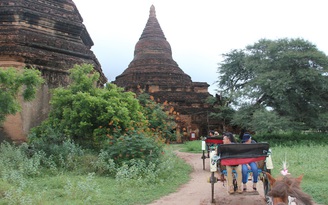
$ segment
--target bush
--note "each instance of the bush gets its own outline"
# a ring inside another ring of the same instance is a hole
[[[104,141],[109,138],[118,136],[132,130],[146,129],[147,122],[142,112],[142,108],[134,94],[130,92],[124,92],[123,88],[120,88],[113,84],[108,84],[103,88],[96,87],[99,77],[99,73],[92,73],[93,69],[92,65],[76,66],[70,71],[71,84],[66,88],[57,88],[51,91],[53,94],[50,103],[52,108],[46,121],[45,121],[31,132],[35,132],[37,137],[47,137],[43,141],[53,142],[54,138],[47,138],[54,133],[49,132],[49,127],[56,131],[59,139],[72,139],[84,148],[101,149]]]
[[[41,133],[35,132],[29,135],[29,143],[30,151],[33,155],[36,152],[40,151],[44,152],[45,157],[42,158],[42,163],[48,167],[54,169],[61,168],[67,170],[75,170],[81,160],[81,158],[84,154],[83,148],[74,142],[70,139],[64,136],[56,130],[49,127]]]
[[[305,145],[307,146],[312,145],[327,145],[328,143],[328,134],[324,133],[305,133],[295,132],[291,132],[289,133],[278,133],[258,134],[251,136],[258,142],[267,142],[272,146],[286,146]]]
[[[43,156],[42,152],[36,152],[33,156],[29,157],[29,146],[25,143],[17,147],[12,145],[7,142],[3,142],[0,146],[0,177],[6,180],[17,184],[21,180],[15,180],[18,178],[22,178],[30,176],[36,176],[40,175],[41,161]]]
[[[138,95],[138,99],[143,108],[143,112],[148,122],[147,127],[150,130],[160,138],[164,138],[166,142],[172,141],[176,141],[176,134],[173,130],[176,128],[176,124],[175,119],[177,117],[177,113],[174,112],[174,108],[169,105],[169,103],[165,102],[161,104],[160,102],[156,102],[153,97],[148,94],[144,93]]]
[[[102,153],[98,156],[104,158],[92,164],[98,173],[106,174],[110,174],[113,167],[131,159],[141,159],[145,160],[147,164],[157,159],[160,155],[162,151],[163,141],[164,136],[170,138],[172,128],[175,124],[173,118],[163,111],[163,106],[147,99],[150,96],[145,96],[139,101],[133,92],[127,92],[113,84],[108,84],[103,88],[96,87],[99,76],[97,73],[92,73],[93,70],[92,65],[83,65],[77,66],[70,70],[71,84],[66,88],[57,88],[52,91],[53,95],[50,102],[52,107],[48,119],[44,121],[41,125],[31,130],[31,133],[28,138],[31,145],[35,150],[43,150],[53,161],[56,167],[63,168],[67,170],[75,170],[76,165],[82,160],[86,160],[80,163],[90,163],[91,158],[86,156],[82,159],[76,158],[76,156],[83,156],[83,150],[87,150],[93,154]],[[50,161],[46,162],[51,166],[54,166]],[[141,101],[145,107],[140,106]],[[108,157],[103,153],[108,152]]]
[[[123,135],[118,138],[114,140],[109,141],[110,145],[105,149],[109,154],[110,158],[114,159],[115,163],[122,164],[123,161],[127,161],[131,159],[143,159],[148,163],[157,159],[161,154],[163,150],[163,143],[156,141],[152,138],[146,136],[142,133],[132,133],[128,135]]]
[[[98,156],[95,160],[91,162],[91,164],[95,172],[100,175],[105,175],[114,176],[116,173],[116,165],[113,159],[111,158],[109,153],[108,152],[108,151],[101,150]]]

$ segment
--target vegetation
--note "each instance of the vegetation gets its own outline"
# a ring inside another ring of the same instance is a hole
[[[41,126],[34,130],[39,138],[45,137],[47,134],[48,126],[62,134],[63,139],[58,139],[59,142],[66,138],[72,139],[87,147],[101,149],[108,143],[113,143],[116,139],[130,131],[141,131],[146,125],[146,121],[145,117],[142,113],[141,107],[133,93],[129,92],[123,92],[123,88],[119,88],[112,84],[108,84],[104,89],[96,86],[99,76],[98,72],[92,73],[93,67],[89,65],[80,66],[76,65],[73,69],[70,70],[71,74],[70,76],[71,82],[67,88],[57,88],[52,91],[52,97],[50,103],[52,108],[47,119]],[[37,139],[32,138],[32,141]]]
[[[34,99],[36,91],[38,87],[43,81],[40,71],[33,69],[25,69],[21,72],[14,68],[10,68],[6,69],[0,68],[0,126],[4,122],[6,115],[14,114],[20,111],[21,107],[18,98],[19,94],[22,94],[22,99],[26,101],[30,101]]]
[[[327,163],[325,163],[328,159],[326,152],[328,145],[297,145],[297,144],[291,147],[289,146],[280,146],[272,147],[272,155],[274,167],[273,172],[273,176],[279,176],[282,169],[282,163],[286,160],[288,168],[289,173],[296,177],[304,174],[301,186],[304,191],[312,196],[315,201],[319,204],[328,204],[328,195],[327,197],[328,187],[324,184],[328,180],[328,176],[326,175],[324,170],[328,169]]]
[[[52,97],[50,103],[52,107],[48,119],[32,130],[28,137],[28,142],[16,147],[8,143],[2,143],[0,147],[0,204],[137,204],[145,204],[173,191],[181,184],[186,182],[189,178],[190,167],[176,157],[173,153],[163,142],[175,134],[171,131],[175,126],[173,115],[166,111],[167,107],[155,102],[148,94],[140,95],[138,99],[134,93],[126,92],[112,84],[108,84],[103,88],[96,87],[100,74],[94,73],[91,65],[76,66],[70,70],[70,77],[71,83],[68,87],[52,89]]]
[[[16,205],[41,204],[45,205],[56,204],[141,204],[147,204],[156,199],[175,191],[180,185],[188,181],[191,167],[182,160],[178,158],[169,147],[165,147],[164,152],[156,161],[156,163],[146,163],[146,161],[141,159],[133,159],[125,162],[122,166],[118,166],[112,160],[108,160],[107,152],[102,152],[97,155],[92,154],[88,151],[71,142],[64,142],[56,147],[57,152],[49,157],[42,151],[32,152],[27,144],[23,144],[17,147],[4,142],[0,146],[0,204],[12,204]]]
[[[209,114],[209,118],[218,120],[222,122],[222,127],[220,128],[224,131],[228,130],[229,125],[230,125],[234,115],[235,111],[230,105],[230,103],[231,103],[227,97],[221,97],[220,95],[220,99],[217,99],[217,97],[213,97],[211,96],[206,99],[206,102],[213,106],[214,110],[214,112],[212,112]]]
[[[71,71],[70,77],[71,83],[68,87],[54,89],[52,97],[50,102],[52,107],[48,119],[44,121],[41,125],[31,131],[29,138],[29,143],[33,150],[44,150],[48,156],[52,155],[58,145],[64,141],[72,141],[83,148],[92,150],[95,152],[104,152],[108,153],[107,159],[111,159],[120,164],[127,160],[134,159],[144,159],[148,163],[156,160],[162,154],[163,141],[173,135],[172,131],[175,126],[174,119],[165,112],[164,107],[154,102],[149,95],[141,95],[137,99],[135,94],[131,92],[127,92],[113,84],[108,84],[103,88],[96,87],[99,76],[98,72],[93,73],[92,65],[84,65],[80,66],[76,65]]]
[[[328,137],[326,133],[307,133],[292,132],[288,133],[278,133],[260,134],[256,134],[253,138],[260,142],[270,142],[270,146],[292,146],[290,147],[297,145],[307,146],[314,145],[324,145],[322,146],[328,145],[327,137]]]
[[[288,39],[270,40],[262,39],[253,45],[249,45],[245,49],[239,50],[234,50],[229,53],[223,55],[224,59],[219,65],[218,93],[222,94],[222,98],[225,102],[229,102],[230,107],[237,110],[233,116],[232,123],[246,129],[264,133],[276,131],[308,130],[323,131],[328,131],[327,119],[328,113],[327,107],[328,99],[327,75],[328,69],[328,57],[309,42],[301,39]]]
[[[159,137],[163,138],[166,142],[171,141],[175,141],[176,133],[174,132],[173,131],[176,126],[176,124],[174,120],[175,115],[171,108],[168,104],[169,103],[165,102],[162,104],[155,102],[153,97],[146,93],[141,93],[143,94],[138,95],[138,99],[143,108],[143,112],[145,115],[149,123],[148,126],[149,129],[158,134]]]

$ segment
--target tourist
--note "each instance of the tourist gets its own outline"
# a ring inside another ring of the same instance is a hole
[[[240,193],[242,193],[243,192],[241,187],[242,181],[242,166],[240,165],[227,165],[226,167],[227,175],[228,189],[229,194],[230,194],[234,193],[233,178],[233,170],[235,170],[237,174],[237,178],[236,178],[238,189],[237,187],[237,192]],[[232,133],[228,132],[227,132],[223,134],[223,144],[229,144],[236,143],[236,141]]]
[[[252,162],[248,164],[243,164],[242,167],[242,177],[243,187],[243,191],[246,191],[247,189],[246,182],[247,184],[249,174],[249,170],[251,170],[253,174],[253,189],[255,192],[257,188],[256,187],[258,179],[258,169],[257,164],[256,162]],[[247,144],[256,143],[256,141],[252,140],[252,138],[250,134],[248,133],[243,134],[242,143]]]
[[[209,138],[214,137],[215,132],[212,130],[209,131],[209,136],[207,137],[211,137]]]

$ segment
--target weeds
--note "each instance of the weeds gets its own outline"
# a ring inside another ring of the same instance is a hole
[[[141,159],[134,159],[124,162],[122,166],[118,167],[105,151],[95,154],[86,150],[79,151],[79,148],[68,142],[62,145],[62,152],[59,152],[60,146],[56,147],[51,154],[40,151],[29,147],[25,144],[18,146],[11,145],[7,143],[2,144],[0,148],[0,204],[40,204],[44,205],[57,204],[146,204],[161,196],[171,192],[176,189],[179,185],[186,182],[189,178],[190,167],[186,165],[183,161],[175,156],[171,150],[166,150],[168,151],[157,159],[151,162]],[[137,191],[134,187],[138,187]]]
[[[71,180],[67,179],[66,184],[64,187],[64,193],[66,193],[66,197],[73,200],[81,200],[85,203],[92,201],[92,198],[97,196],[100,192],[99,187],[95,181],[94,182],[95,174],[93,173],[89,173],[86,178],[80,177],[82,178],[78,181],[72,182]]]

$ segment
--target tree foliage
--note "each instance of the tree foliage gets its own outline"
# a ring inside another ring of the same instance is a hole
[[[232,106],[229,106],[230,102],[229,101],[230,99],[226,97],[218,96],[215,97],[209,96],[206,100],[207,103],[211,105],[214,109],[214,112],[211,112],[208,116],[212,119],[218,120],[222,122],[222,131],[227,131],[229,126],[232,119],[233,113],[234,115],[235,110],[230,107]]]
[[[170,108],[167,102],[162,103],[162,104],[154,101],[153,97],[146,93],[141,93],[143,94],[138,95],[138,99],[143,108],[143,112],[146,117],[148,121],[148,128],[150,129],[162,138],[163,138],[167,141],[172,140],[174,140],[176,133],[172,131],[176,128],[176,123],[174,118],[174,114],[169,112]]]
[[[104,89],[97,87],[97,82],[99,78],[99,74],[93,71],[92,65],[76,65],[70,72],[70,78],[71,82],[69,86],[57,88],[52,91],[52,97],[50,102],[51,108],[48,119],[44,123],[57,130],[61,130],[64,135],[81,142],[91,140],[97,144],[96,138],[103,135],[107,135],[110,139],[112,135],[120,135],[139,127],[143,128],[146,123],[146,120],[142,112],[141,106],[133,93],[129,92],[125,92],[120,88],[113,84],[107,84]]]
[[[271,40],[261,39],[256,43],[241,50],[234,50],[227,54],[223,54],[224,60],[218,67],[219,75],[218,86],[221,93],[231,101],[231,106],[240,110],[235,113],[233,121],[250,129],[272,131],[272,130],[299,129],[306,129],[327,130],[328,127],[322,121],[326,119],[327,114],[328,92],[327,76],[328,66],[328,57],[322,52],[318,50],[316,46],[302,39],[287,39]]]
[[[33,69],[24,69],[23,71],[17,70],[14,68],[10,68],[6,69],[0,68],[0,124],[4,122],[6,116],[10,114],[14,114],[20,111],[21,108],[19,100],[19,96],[21,95],[24,101],[30,101],[34,99],[37,89],[44,81],[41,76],[41,72],[37,70]]]
[[[33,144],[47,143],[60,143],[64,140],[73,140],[84,148],[90,148],[94,150],[105,150],[109,153],[110,157],[118,162],[137,157],[138,158],[153,159],[159,156],[161,152],[162,140],[162,136],[157,133],[166,131],[166,127],[161,125],[163,119],[169,119],[160,112],[160,108],[155,106],[154,110],[142,107],[134,93],[130,92],[124,92],[124,89],[108,82],[104,88],[97,87],[97,82],[99,78],[99,74],[93,70],[92,65],[76,65],[70,72],[70,86],[63,88],[57,88],[52,91],[51,108],[48,119],[42,123],[42,125],[34,129],[29,141]],[[162,126],[161,130],[156,128]]]

